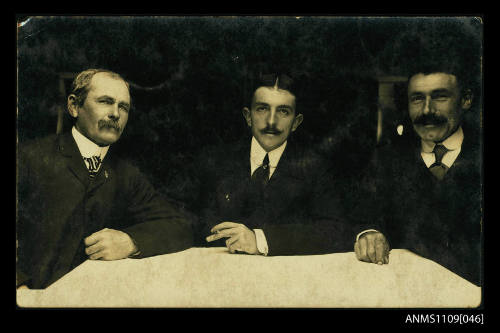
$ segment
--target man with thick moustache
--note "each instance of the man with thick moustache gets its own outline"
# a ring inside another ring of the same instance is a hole
[[[377,154],[378,161],[374,166],[375,191],[372,195],[378,197],[374,202],[378,210],[372,210],[379,220],[377,230],[361,236],[356,245],[356,253],[360,260],[374,262],[376,247],[389,242],[392,248],[407,248],[442,265],[476,285],[481,285],[482,180],[481,169],[482,159],[480,141],[479,115],[473,113],[472,104],[471,73],[467,73],[452,60],[425,64],[413,71],[408,80],[408,104],[409,116],[415,135],[383,148]]]
[[[301,125],[304,115],[297,110],[292,80],[289,75],[260,75],[260,82],[255,83],[250,107],[243,108],[243,116],[251,131],[251,138],[210,151],[200,160],[199,195],[195,209],[200,214],[200,223],[196,229],[196,245],[201,246],[227,246],[229,253],[242,253],[264,255],[293,255],[352,251],[353,237],[347,229],[347,224],[335,216],[337,203],[323,196],[324,190],[326,163],[291,139],[291,135]]]
[[[18,165],[17,286],[38,289],[47,287],[86,259],[97,260],[114,260],[126,258],[139,258],[183,250],[192,246],[192,235],[191,226],[180,212],[159,195],[141,172],[129,162],[114,155],[112,146],[118,141],[127,123],[131,106],[128,83],[118,74],[104,69],[90,69],[79,73],[73,81],[72,90],[67,100],[68,113],[75,119],[71,132],[35,140],[20,147]]]

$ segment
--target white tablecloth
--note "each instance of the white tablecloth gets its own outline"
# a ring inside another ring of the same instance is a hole
[[[115,261],[94,261],[88,260],[44,290],[17,290],[17,302],[20,307],[298,307],[356,308],[377,307],[402,308],[478,307],[481,300],[481,289],[434,262],[426,259],[406,250],[395,249],[391,251],[389,265],[370,264],[358,261],[353,252],[310,256],[292,256],[270,257],[228,253],[226,248],[192,248],[181,252],[142,259],[127,259]]]

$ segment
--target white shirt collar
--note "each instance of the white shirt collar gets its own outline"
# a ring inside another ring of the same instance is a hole
[[[283,153],[287,144],[286,140],[282,145],[275,149],[267,153],[261,146],[254,136],[252,137],[251,144],[250,156],[251,170],[251,174],[260,166],[262,165],[264,159],[266,154],[268,154],[270,170],[270,177],[276,168]]]
[[[448,152],[443,156],[442,161],[443,164],[450,168],[454,163],[461,151],[461,146],[463,142],[464,138],[463,130],[460,126],[459,129],[449,137],[441,143],[448,149]],[[421,155],[423,160],[427,167],[430,167],[435,161],[435,156],[433,152],[434,147],[435,143],[431,141],[425,141],[421,140]]]
[[[89,158],[93,156],[100,156],[101,160],[103,160],[108,151],[110,146],[106,146],[102,147],[96,144],[90,140],[78,131],[74,125],[72,131],[72,135],[77,145],[81,155],[84,157]]]
[[[464,137],[462,127],[459,127],[454,133],[441,143],[450,151],[452,151],[460,148],[462,144]],[[422,151],[426,153],[432,153],[435,145],[435,143],[431,141],[427,141],[421,140],[422,144]]]

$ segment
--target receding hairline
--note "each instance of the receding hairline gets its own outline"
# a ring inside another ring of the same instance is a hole
[[[101,71],[96,73],[92,76],[92,77],[89,82],[89,87],[91,86],[93,81],[95,77],[99,75],[104,76],[106,76],[112,79],[117,80],[124,82],[127,87],[127,89],[129,89],[129,85],[127,81],[120,75],[116,73],[112,72],[105,71]]]
[[[79,106],[82,106],[87,98],[87,96],[91,89],[93,88],[92,83],[95,76],[102,73],[107,75],[111,78],[117,80],[121,80],[126,86],[130,101],[129,105],[131,103],[132,97],[130,93],[130,87],[128,82],[119,74],[115,72],[105,69],[96,68],[92,68],[83,71],[77,74],[73,81],[71,90],[70,95],[74,95],[76,97],[75,104]]]
[[[130,96],[130,88],[128,82],[119,75],[115,73],[105,72],[99,72],[94,74],[89,82],[87,88],[89,93],[95,86],[95,81],[93,80],[97,77],[98,78],[103,77],[107,77],[116,81],[120,81],[123,82],[126,87],[129,94]],[[100,77],[98,75],[102,74]]]

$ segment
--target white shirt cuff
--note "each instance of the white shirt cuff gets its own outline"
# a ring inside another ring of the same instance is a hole
[[[365,233],[370,232],[379,232],[378,230],[372,229],[367,229],[369,230],[365,230],[359,233],[356,238],[356,241],[357,243],[360,237],[361,236]]]
[[[258,250],[262,255],[267,256],[268,252],[268,246],[266,238],[262,229],[253,229],[254,232],[256,237],[256,245]]]

